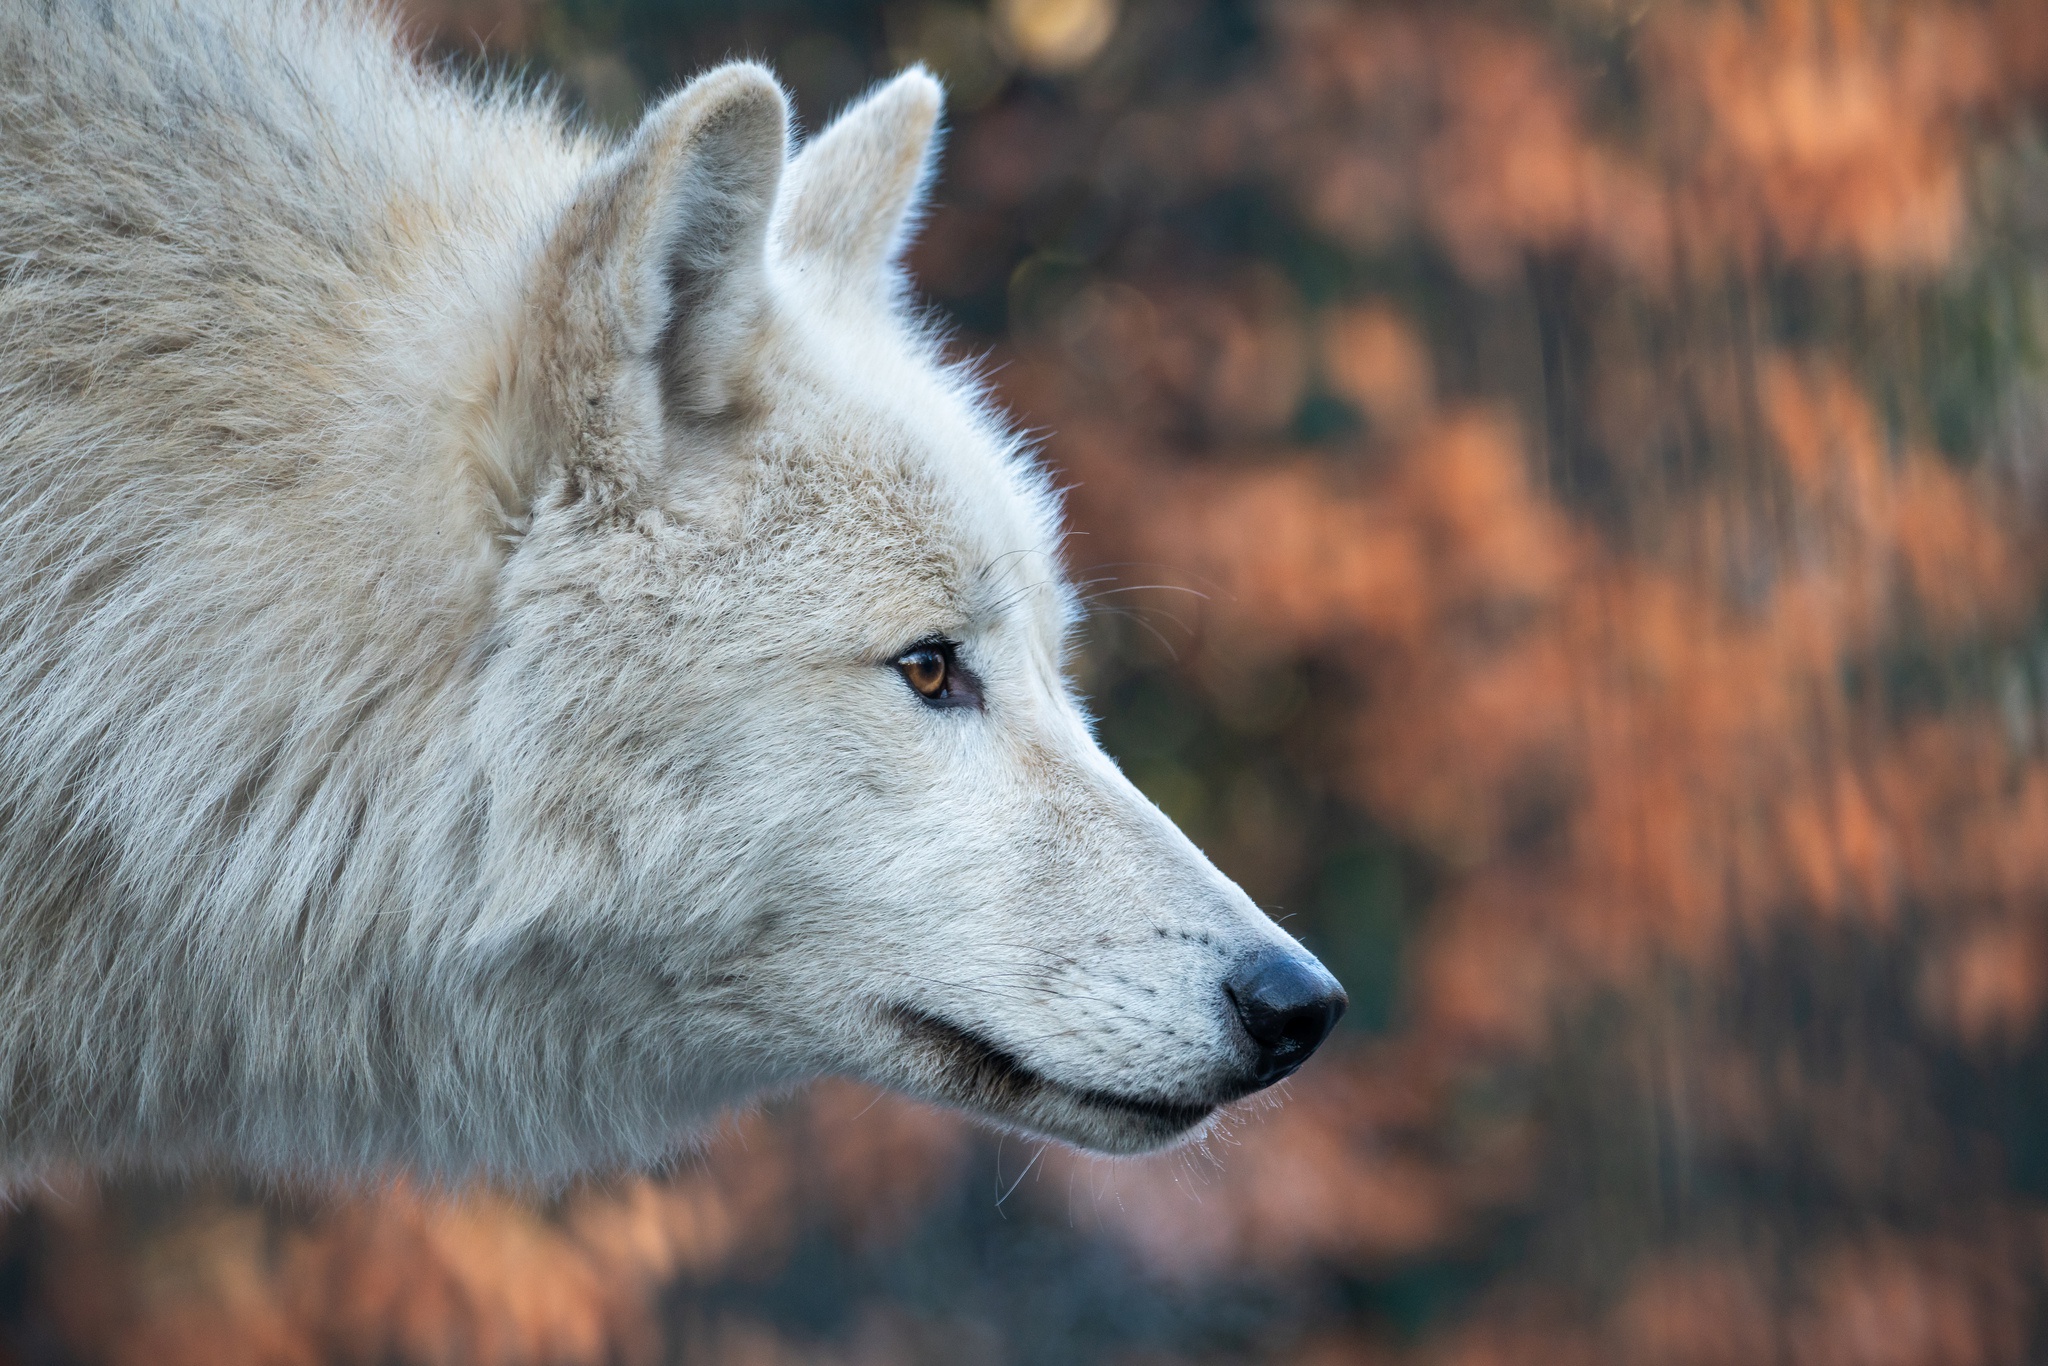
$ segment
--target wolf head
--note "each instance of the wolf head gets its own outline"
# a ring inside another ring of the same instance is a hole
[[[471,452],[503,552],[474,725],[489,761],[483,901],[465,942],[515,978],[550,962],[604,999],[655,1111],[666,1097],[721,1098],[829,1072],[892,1085],[1021,1129],[1116,1153],[1156,1147],[1198,1127],[1217,1107],[1290,1074],[1324,1038],[1346,1003],[1332,977],[1217,870],[1103,755],[1062,671],[1077,600],[1062,574],[1057,509],[1045,479],[966,376],[937,362],[935,345],[903,309],[898,257],[926,178],[942,92],[918,69],[882,86],[792,157],[785,97],[765,70],[738,63],[707,74],[653,110],[630,140],[585,177],[537,256]]]

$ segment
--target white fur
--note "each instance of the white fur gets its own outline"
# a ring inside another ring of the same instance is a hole
[[[354,1170],[384,1164],[541,1177],[660,1158],[717,1105],[824,1072],[856,1075],[975,1108],[995,1120],[1117,1151],[1168,1141],[1238,1086],[1246,1044],[1221,1000],[1221,972],[1258,945],[1289,942],[1132,787],[1095,745],[1060,671],[1075,600],[1060,575],[1055,501],[983,397],[901,311],[896,258],[924,176],[940,92],[920,70],[887,84],[786,165],[784,96],[760,67],[726,65],[661,104],[622,148],[568,132],[544,104],[421,69],[381,23],[346,4],[209,0],[0,0],[0,1110],[0,1165],[20,1176],[48,1163]],[[912,641],[944,635],[985,680],[986,712],[929,708],[889,664]],[[932,1021],[987,1040],[1021,1069],[993,1074]],[[1128,1109],[1117,1097],[1190,1107],[1180,1120]]]

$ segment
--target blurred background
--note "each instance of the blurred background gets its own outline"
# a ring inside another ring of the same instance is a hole
[[[732,1119],[671,1173],[532,1195],[52,1186],[0,1221],[0,1351],[20,1363],[716,1363],[721,1366],[1494,1363],[1967,1366],[2048,1359],[2048,10],[2036,0],[992,0],[408,0],[406,18],[440,57],[549,80],[580,119],[625,128],[647,99],[728,54],[773,62],[811,130],[876,78],[921,59],[949,82],[951,126],[933,212],[911,262],[924,297],[993,380],[1069,488],[1073,567],[1095,603],[1080,672],[1110,751],[1224,868],[1337,969],[1354,1001],[1339,1037],[1271,1103],[1253,1103],[1196,1150],[1119,1163],[987,1135],[942,1112],[833,1083]]]

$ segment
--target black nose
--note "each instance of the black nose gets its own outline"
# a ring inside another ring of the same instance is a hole
[[[1238,967],[1225,982],[1225,989],[1245,1029],[1259,1052],[1253,1077],[1259,1086],[1269,1085],[1291,1074],[1310,1056],[1331,1031],[1349,1003],[1341,986],[1319,962],[1300,950],[1268,948]]]

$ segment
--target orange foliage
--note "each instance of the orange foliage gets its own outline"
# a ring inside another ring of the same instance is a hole
[[[601,1363],[664,1359],[655,1292],[679,1279],[706,1279],[778,1261],[805,1219],[820,1219],[853,1243],[891,1240],[951,1177],[962,1154],[962,1129],[952,1117],[845,1085],[823,1085],[778,1124],[756,1114],[735,1122],[669,1179],[634,1177],[548,1201],[504,1191],[430,1192],[403,1182],[372,1192],[303,1191],[266,1210],[225,1192],[172,1204],[168,1214],[109,1200],[82,1183],[38,1201],[49,1312],[74,1350],[114,1366],[231,1366],[235,1363]]]
[[[2023,544],[1996,495],[1930,454],[1884,455],[1867,402],[1839,371],[1785,357],[1766,369],[1766,415],[1792,484],[1789,516],[1799,553],[1762,600],[1732,608],[1711,581],[1616,556],[1569,522],[1525,477],[1528,460],[1513,429],[1474,413],[1446,412],[1396,455],[1392,473],[1368,487],[1309,462],[1239,474],[1132,475],[1129,453],[1070,425],[1061,456],[1091,487],[1120,482],[1156,490],[1124,511],[1134,549],[1215,586],[1214,630],[1290,647],[1341,650],[1376,701],[1354,719],[1351,785],[1368,806],[1467,874],[1445,908],[1420,999],[1453,1020],[1533,1039],[1559,980],[1640,975],[1652,950],[1712,956],[1733,928],[1782,911],[1891,917],[1903,901],[2015,907],[2048,889],[2047,765],[2006,753],[1995,716],[1930,720],[1883,735],[1835,683],[1843,666],[1878,651],[1904,602],[1916,606],[1925,629],[1953,637],[2014,625],[2039,590],[2040,548]],[[1552,837],[1521,850],[1544,801],[1569,807]]]
[[[1419,227],[1437,236],[1473,278],[1495,281],[1513,272],[1523,252],[1585,247],[1646,284],[1664,282],[1675,265],[1712,269],[1727,255],[1753,266],[1767,247],[1793,257],[1839,257],[1878,269],[1941,270],[1958,250],[1966,218],[1964,152],[1972,119],[1995,111],[2048,70],[2039,28],[2022,0],[1990,5],[1872,5],[1859,0],[1774,0],[1760,7],[1686,2],[1645,8],[1638,40],[1646,105],[1636,136],[1626,143],[1590,132],[1581,89],[1541,30],[1416,9],[1367,11],[1304,0],[1276,9],[1288,80],[1251,89],[1205,126],[1210,165],[1230,169],[1279,145],[1286,179],[1315,223],[1342,239],[1372,248]]]

